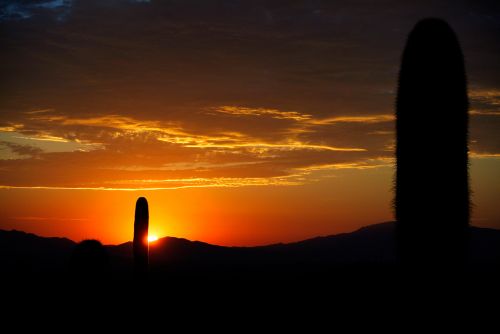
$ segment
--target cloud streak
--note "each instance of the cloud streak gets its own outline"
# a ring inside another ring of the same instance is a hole
[[[390,11],[380,7],[372,10],[342,2],[257,4],[253,1],[222,1],[216,2],[154,1],[141,5],[134,1],[48,1],[11,1],[8,8],[2,5],[2,81],[0,105],[0,184],[14,187],[105,188],[168,187],[273,184],[293,185],[314,182],[317,172],[347,168],[361,170],[386,166],[393,155],[394,119],[393,113],[395,78],[402,46],[412,23],[431,10],[438,16],[441,8],[394,3]],[[468,63],[484,66],[474,68],[471,95],[471,149],[478,154],[496,154],[500,151],[497,134],[500,94],[496,82],[499,71],[497,61],[479,61],[476,54],[468,54]],[[497,30],[489,21],[463,23],[456,28],[461,40],[480,43],[485,55],[497,52],[485,33],[467,33],[472,29]],[[92,24],[83,25],[92,13]],[[179,180],[175,185],[160,180]]]
[[[306,114],[302,114],[298,112],[292,111],[281,111],[276,109],[256,108],[252,108],[237,106],[221,106],[212,110],[219,113],[241,116],[269,116],[276,119],[285,119],[297,121],[306,121],[310,120],[313,116]]]
[[[395,116],[391,114],[384,114],[380,115],[360,116],[338,116],[329,118],[321,119],[314,119],[309,121],[308,124],[319,125],[328,125],[338,123],[360,123],[371,124],[376,123],[391,122],[395,120]]]

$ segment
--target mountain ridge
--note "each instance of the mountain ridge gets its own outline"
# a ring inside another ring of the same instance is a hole
[[[260,246],[223,246],[174,237],[162,237],[150,246],[150,269],[152,273],[185,274],[196,272],[212,272],[221,271],[225,273],[234,271],[255,272],[263,272],[300,267],[329,268],[335,266],[366,264],[371,265],[390,265],[395,263],[396,259],[394,237],[394,222],[386,222],[362,227],[352,232],[316,237],[289,243],[279,243]],[[77,243],[67,238],[51,237],[40,237],[34,234],[15,230],[8,231],[0,230],[0,272],[29,272],[64,271],[71,258],[71,254]],[[470,248],[469,257],[472,264],[500,264],[500,230],[477,227],[471,227]],[[122,274],[130,272],[132,265],[132,242],[126,242],[121,244],[104,246],[109,256],[112,271]]]

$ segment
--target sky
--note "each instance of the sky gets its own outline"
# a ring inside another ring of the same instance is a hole
[[[352,231],[362,226],[392,220],[394,161],[394,101],[401,55],[408,34],[417,21],[428,16],[446,19],[459,38],[465,57],[470,103],[470,169],[473,206],[472,225],[500,228],[500,63],[500,4],[495,1],[416,1],[168,0],[162,1],[114,0],[43,0],[39,1],[0,1],[0,229],[17,229],[45,236],[63,236],[77,241],[93,237],[105,243],[121,243],[132,239],[134,206],[138,196],[148,197],[150,212],[150,234],[180,237],[223,245],[255,245],[295,241],[318,236]],[[432,114],[421,113],[432,123]]]

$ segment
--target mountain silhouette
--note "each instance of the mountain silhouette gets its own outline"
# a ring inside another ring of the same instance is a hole
[[[71,255],[76,243],[66,238],[49,238],[36,236],[36,235],[15,230],[10,231],[0,230],[0,272],[4,275],[23,273],[21,274],[39,273],[55,271],[60,271],[70,259]]]
[[[298,242],[252,247],[227,247],[172,237],[161,238],[150,246],[150,273],[152,279],[199,278],[200,276],[217,279],[245,278],[270,278],[295,277],[333,273],[341,276],[347,269],[372,268],[382,268],[394,266],[396,258],[395,243],[395,223],[389,222],[364,227],[354,232],[314,238]],[[3,276],[31,273],[59,273],[67,271],[72,255],[78,244],[65,238],[46,238],[18,231],[0,231],[0,270]],[[471,245],[469,253],[469,263],[471,268],[496,268],[500,262],[500,230],[471,227]],[[111,270],[117,278],[128,278],[132,276],[133,268],[133,245],[131,241],[122,244],[104,246],[109,257]]]

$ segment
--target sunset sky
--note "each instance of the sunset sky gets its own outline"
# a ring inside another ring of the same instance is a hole
[[[394,100],[401,53],[408,33],[419,19],[430,16],[445,18],[456,32],[465,55],[471,105],[470,142],[473,225],[500,228],[500,3],[496,1],[373,1],[211,0],[49,0],[41,1],[0,1],[0,229],[15,229],[47,236],[64,236],[77,241],[92,237],[109,244],[132,240],[135,199],[144,195],[150,203],[150,234],[180,237],[224,245],[254,245],[294,241],[316,236],[352,231],[362,226],[392,220],[392,189],[394,169]],[[422,116],[432,123],[433,115],[422,110]]]

